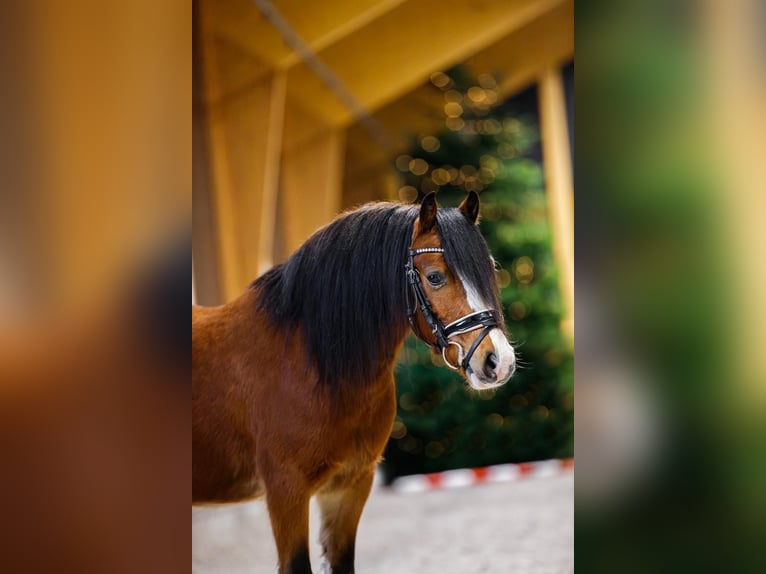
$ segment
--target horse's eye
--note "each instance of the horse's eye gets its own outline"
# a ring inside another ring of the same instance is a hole
[[[445,283],[445,277],[440,273],[436,272],[432,272],[427,275],[427,280],[432,286],[437,287]]]

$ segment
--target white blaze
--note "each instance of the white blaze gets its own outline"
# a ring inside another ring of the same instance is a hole
[[[483,371],[484,358],[476,353],[471,357],[470,366],[472,371],[468,376],[469,384],[476,389],[486,389],[502,385],[508,380],[515,370],[515,353],[511,345],[500,328],[494,328],[487,334],[494,347],[494,352],[498,360],[497,379],[494,383],[482,382],[477,374]],[[479,295],[478,291],[462,277],[459,277],[465,291],[468,304],[473,312],[492,308]]]

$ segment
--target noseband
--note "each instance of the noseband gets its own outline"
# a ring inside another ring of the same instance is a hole
[[[428,248],[412,249],[408,250],[408,260],[405,266],[407,281],[412,298],[408,292],[406,299],[408,320],[415,335],[427,344],[439,350],[447,366],[454,370],[467,370],[471,357],[491,329],[498,326],[497,313],[490,309],[486,309],[468,314],[452,322],[445,326],[436,316],[423,288],[421,277],[413,262],[414,256],[425,253],[444,253],[444,248]],[[451,337],[480,328],[484,328],[465,354],[463,347],[458,342],[449,340]],[[414,318],[418,307],[435,338],[435,342],[428,341],[417,326]],[[458,355],[458,365],[452,365],[446,357],[446,352],[450,345],[457,347]]]

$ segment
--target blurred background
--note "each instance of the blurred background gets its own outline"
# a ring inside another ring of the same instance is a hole
[[[400,475],[573,456],[573,215],[572,152],[574,52],[573,1],[557,0],[416,2],[379,0],[311,3],[286,1],[202,0],[195,3],[194,166],[194,295],[200,304],[219,304],[238,296],[257,275],[286,258],[312,233],[342,211],[366,202],[382,200],[412,203],[434,190],[441,205],[456,207],[469,190],[481,193],[482,231],[497,262],[504,312],[523,365],[510,383],[497,391],[475,394],[420,342],[410,337],[396,370],[399,410],[383,466],[388,482]]]
[[[579,566],[587,572],[766,572],[762,542],[766,524],[765,466],[766,332],[766,269],[764,256],[766,83],[766,3],[747,0],[731,2],[668,0],[621,3],[578,0],[576,10],[578,70],[576,93],[578,115],[576,232],[577,252],[577,312],[576,525]]]

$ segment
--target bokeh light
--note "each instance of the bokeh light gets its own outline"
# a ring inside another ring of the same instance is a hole
[[[427,152],[432,153],[437,151],[441,145],[439,139],[433,136],[429,135],[421,138],[420,144],[423,150]]]

